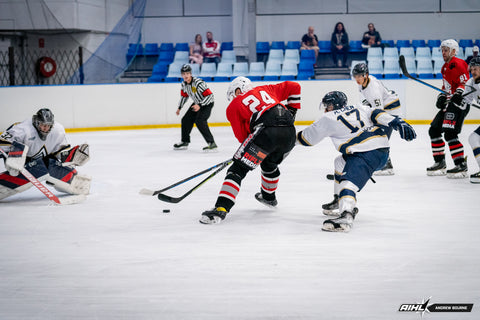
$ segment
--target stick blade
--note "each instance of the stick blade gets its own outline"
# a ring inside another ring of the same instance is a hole
[[[173,197],[160,193],[157,196],[159,200],[170,203],[176,203],[180,202],[183,198],[184,197],[174,198]]]
[[[143,195],[152,196],[156,193],[152,190],[146,188],[142,188],[139,192],[139,194]]]

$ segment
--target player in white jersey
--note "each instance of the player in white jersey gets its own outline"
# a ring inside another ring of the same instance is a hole
[[[347,232],[351,229],[355,216],[358,211],[356,207],[356,193],[362,189],[375,171],[384,166],[389,156],[389,142],[386,133],[383,128],[387,126],[399,131],[401,138],[409,141],[416,138],[416,134],[413,128],[400,118],[390,115],[383,110],[360,105],[356,106],[347,106],[347,97],[342,91],[333,91],[326,94],[322,100],[322,105],[326,112],[316,122],[297,134],[298,145],[310,146],[315,145],[325,138],[330,137],[335,147],[342,154],[335,159],[335,174],[334,191],[335,197],[338,201],[339,217],[325,220],[322,229],[326,231]]]
[[[388,113],[395,116],[400,116],[401,106],[398,94],[391,90],[389,90],[375,77],[369,74],[368,66],[364,63],[360,63],[355,65],[352,71],[352,74],[358,86],[362,104],[373,108],[377,108],[385,110]],[[390,157],[384,167],[373,174],[377,175],[393,175],[394,173]],[[389,139],[393,129],[386,129],[387,135]]]
[[[84,165],[89,159],[89,144],[84,144],[72,147],[68,144],[63,126],[54,120],[54,116],[50,109],[41,108],[32,118],[13,125],[0,136],[0,148],[4,151],[0,155],[6,154],[5,164],[6,172],[0,173],[0,200],[30,188],[33,184],[19,172],[24,168],[40,181],[45,180],[59,191],[71,194],[88,194],[90,187],[90,178],[79,174],[74,167]]]
[[[466,104],[470,104],[474,103],[480,106],[480,57],[475,57],[471,59],[469,66],[472,77],[467,81],[466,85],[465,95],[463,103]],[[480,168],[480,126],[474,130],[469,137],[469,142],[473,150],[474,155]],[[480,183],[480,171],[470,176],[470,183]],[[469,94],[472,90],[477,92]]]

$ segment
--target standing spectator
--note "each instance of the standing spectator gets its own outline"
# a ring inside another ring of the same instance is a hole
[[[190,63],[195,63],[201,65],[203,62],[203,55],[202,36],[198,33],[195,37],[195,41],[194,43],[190,45],[190,53],[189,60],[190,58]]]
[[[189,97],[194,101],[188,110],[182,118],[181,125],[181,142],[174,145],[174,150],[182,150],[187,149],[190,142],[190,134],[195,123],[198,129],[208,144],[208,145],[202,149],[206,152],[216,150],[217,146],[211,133],[207,121],[211,114],[211,111],[214,105],[214,95],[203,80],[192,76],[192,69],[190,65],[184,64],[181,69],[181,73],[183,80],[181,87],[181,97],[176,114],[179,115],[181,109]]]
[[[308,27],[308,32],[302,37],[301,42],[302,44],[300,50],[314,50],[315,54],[315,62],[317,59],[319,50],[318,43],[318,38],[316,34],[314,34],[314,29],[313,25]]]
[[[363,34],[362,45],[363,48],[376,47],[382,46],[381,42],[382,40],[380,34],[375,28],[373,23],[369,23],[368,26],[368,31],[367,31]]]
[[[348,35],[342,22],[338,22],[335,26],[334,31],[331,37],[331,46],[332,56],[334,63],[339,67],[346,66],[348,52],[349,50],[349,40]],[[340,60],[339,56],[342,56],[342,59]]]
[[[210,31],[206,32],[207,42],[203,43],[204,62],[214,62],[217,66],[221,59],[220,48],[220,42],[213,40],[213,33]]]
[[[478,57],[479,55],[479,48],[478,46],[474,46],[472,50],[472,55],[467,57],[465,61],[467,61],[465,62],[469,65],[468,68],[470,72],[470,62],[474,57]]]
[[[443,58],[445,62],[441,70],[443,81],[442,90],[447,91],[449,95],[442,93],[437,96],[436,108],[440,109],[430,125],[429,134],[431,141],[432,154],[435,162],[433,166],[427,168],[427,175],[431,176],[444,175],[446,174],[448,178],[466,178],[468,169],[464,154],[463,144],[459,140],[458,135],[461,131],[464,120],[469,111],[469,105],[464,104],[462,96],[465,90],[465,85],[469,78],[466,62],[454,56],[459,49],[458,43],[454,39],[443,40],[440,46]],[[448,144],[450,153],[455,165],[452,169],[446,171],[445,152],[445,140]]]

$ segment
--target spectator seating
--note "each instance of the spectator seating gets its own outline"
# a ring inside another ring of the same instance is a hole
[[[436,60],[438,59],[443,61],[443,58],[440,47],[436,47],[432,48],[432,60]]]
[[[185,64],[189,63],[189,52],[187,51],[176,51],[174,55],[174,57],[173,61],[177,63]]]
[[[174,51],[174,47],[173,43],[161,43],[160,48],[159,46],[159,51],[172,51],[172,52]]]
[[[365,52],[366,50],[366,49],[362,47],[362,41],[360,40],[351,40],[349,43],[349,52],[353,53],[358,52]]]
[[[144,55],[143,54],[143,45],[139,43],[140,44],[129,44],[129,45],[126,56],[127,62],[130,62],[134,56]]]
[[[269,53],[270,49],[270,47],[269,42],[257,42],[256,45],[257,61],[266,61],[266,59]]]
[[[214,81],[229,81],[233,74],[232,69],[232,63],[220,62],[218,65],[218,67],[216,73],[214,77]]]
[[[200,74],[200,65],[198,64],[190,64],[192,69],[192,76],[198,77]]]
[[[384,47],[383,60],[387,61],[388,60],[394,60],[398,62],[399,57],[398,50],[396,47],[386,47],[385,49]]]
[[[367,61],[374,60],[382,60],[383,58],[382,48],[378,47],[369,47],[367,51]]]
[[[442,78],[441,69],[443,67],[444,63],[443,59],[441,60],[434,60],[434,64],[433,73],[435,77],[440,79]]]
[[[384,61],[384,77],[387,79],[395,79],[400,78],[401,71],[400,69],[398,60],[389,59]]]
[[[382,78],[383,73],[384,71],[383,64],[381,59],[374,59],[372,60],[368,60],[368,62],[369,74],[373,75],[378,78]]]
[[[408,58],[415,59],[415,55],[414,48],[412,47],[400,47],[400,53],[398,54],[405,56],[405,58]]]
[[[176,43],[175,47],[175,51],[185,51],[189,52],[189,44],[185,42],[181,42],[183,43]]]
[[[160,82],[164,81],[167,75],[168,71],[168,65],[166,64],[160,63],[155,65],[154,64],[151,77],[148,78],[147,82]]]
[[[250,63],[250,70],[248,76],[249,79],[253,81],[258,80],[262,80],[263,77],[265,72],[265,67],[263,62],[254,62]]]
[[[168,68],[168,72],[166,78],[165,77],[165,82],[177,82],[180,80],[181,76],[181,68],[182,64],[175,63],[171,63]]]
[[[281,49],[271,49],[269,53],[268,60],[268,62],[275,61],[281,64],[283,62],[284,58],[283,50]]]
[[[480,39],[476,39],[474,45],[479,46],[480,48]]]
[[[468,57],[473,55],[473,47],[468,47],[464,48],[465,50],[464,55],[465,59]]]
[[[233,64],[233,72],[232,76],[234,77],[241,76],[247,76],[249,72],[248,71],[248,63],[246,62],[238,62]]]
[[[306,80],[310,79],[314,77],[314,71],[313,62],[312,64],[310,60],[301,60],[299,64],[298,69],[297,80]],[[310,50],[304,50],[301,52],[308,51],[312,51]]]
[[[416,39],[412,40],[411,46],[415,48],[415,51],[417,48],[424,47],[426,46],[426,44],[425,40],[421,39]]]
[[[232,64],[236,62],[236,58],[235,53],[233,50],[224,50],[222,54],[221,61],[221,62],[228,63]]]
[[[320,40],[318,42],[319,49],[319,53],[330,53],[331,51],[331,45],[330,41]],[[301,50],[304,51],[306,50]]]
[[[283,63],[292,62],[296,63],[297,65],[300,61],[300,57],[299,50],[295,49],[286,49],[284,58]]]
[[[416,69],[416,65],[415,60],[414,58],[406,57],[405,58],[405,62],[407,70],[410,75],[415,76],[417,72]]]
[[[431,59],[421,59],[417,61],[417,69],[416,71],[419,78],[430,79],[434,78],[433,72],[432,61]]]
[[[316,64],[315,54],[314,50],[301,50],[300,53],[300,63],[302,62],[306,62],[311,63],[312,67],[315,63]]]
[[[427,41],[427,46],[431,48],[432,49],[436,47],[440,47],[441,43],[441,40],[437,39],[431,39]]]
[[[456,57],[461,59],[465,59],[465,57],[463,47],[459,46],[459,49],[456,55]]]
[[[301,41],[288,41],[287,44],[286,49],[295,49],[299,50],[301,46]]]
[[[201,67],[200,76],[203,79],[207,81],[216,76],[216,64],[214,63],[203,63]]]
[[[384,47],[395,47],[395,45],[394,40],[383,40],[380,42],[386,46]]]
[[[460,47],[464,48],[467,47],[473,47],[474,44],[472,39],[460,39],[458,43]]]
[[[159,54],[158,63],[162,62],[168,64],[172,63],[174,60],[174,52],[172,51],[160,51]]]
[[[396,46],[399,48],[405,47],[409,47],[411,46],[410,41],[411,40],[397,40]]]
[[[269,49],[281,49],[282,51],[285,50],[285,43],[282,41],[273,41],[271,45],[271,48]]]
[[[287,80],[295,80],[296,77],[298,73],[297,64],[297,63],[289,61],[288,61],[283,64],[281,73],[280,80],[284,81]]]
[[[430,47],[420,47],[416,49],[415,57],[417,61],[423,59],[432,60],[431,52],[430,51]]]
[[[147,56],[154,56],[158,57],[159,53],[159,48],[157,43],[146,43],[145,46],[144,51],[144,55]]]
[[[269,81],[273,81],[278,80],[281,74],[281,63],[275,60],[267,62],[265,71],[264,76],[264,80]]]
[[[234,50],[233,46],[233,42],[223,42],[222,41],[221,46],[220,50],[222,54],[224,52],[222,51],[229,50]]]

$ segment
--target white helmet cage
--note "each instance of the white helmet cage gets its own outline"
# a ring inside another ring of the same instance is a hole
[[[450,48],[450,53],[454,55],[456,55],[457,54],[459,50],[459,46],[456,40],[452,39],[448,39],[441,42],[440,48],[445,47]],[[452,50],[455,50],[455,53],[453,54]]]
[[[235,93],[236,89],[240,89],[241,93],[244,93],[252,89],[253,89],[253,87],[252,82],[247,78],[242,76],[238,76],[240,77],[237,77],[231,82],[227,91],[227,97],[228,101],[230,101],[235,97]]]

